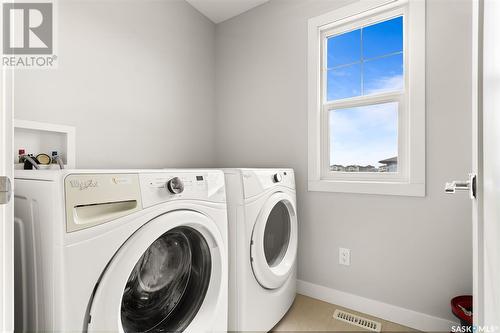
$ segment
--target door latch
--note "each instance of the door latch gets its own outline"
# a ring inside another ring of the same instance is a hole
[[[470,175],[469,173],[469,179],[465,181],[453,181],[450,183],[446,183],[445,188],[445,192],[449,194],[453,194],[457,192],[458,191],[468,191],[469,193],[470,198],[472,199],[476,198],[477,184],[477,177],[475,174],[471,173]]]
[[[12,189],[11,182],[9,178],[4,176],[0,176],[0,205],[3,205],[9,203],[12,193]]]

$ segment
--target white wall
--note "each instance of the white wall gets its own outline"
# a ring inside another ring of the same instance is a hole
[[[59,68],[52,70],[21,70],[16,73],[15,118],[72,125],[77,127],[77,166],[83,168],[209,166],[214,163],[214,64],[215,25],[183,0],[99,1],[58,1],[59,12],[58,49]]]
[[[307,192],[307,19],[338,7],[349,2],[337,0],[273,0],[269,3],[216,26],[217,123],[216,138],[217,158],[221,166],[252,166],[257,167],[290,166],[296,170],[298,205],[300,222],[299,279],[443,318],[451,319],[449,300],[455,295],[471,293],[472,285],[471,220],[471,204],[465,195],[448,196],[443,193],[445,181],[465,178],[471,166],[471,5],[465,0],[429,0],[427,11],[427,197],[420,198]],[[352,266],[346,267],[337,264],[338,246],[352,249]]]

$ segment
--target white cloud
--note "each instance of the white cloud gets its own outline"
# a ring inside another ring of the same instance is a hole
[[[330,127],[331,131],[330,146],[331,164],[338,164],[347,165],[351,164],[366,165],[370,164],[375,166],[379,165],[378,161],[392,157],[397,156],[397,129],[398,123],[397,116],[398,112],[396,103],[385,103],[376,105],[330,111]]]
[[[399,91],[404,88],[404,84],[403,75],[396,75],[390,76],[382,77],[375,82],[374,86],[366,90],[364,94],[373,94],[390,91]]]

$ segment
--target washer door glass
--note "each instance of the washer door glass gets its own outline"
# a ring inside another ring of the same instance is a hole
[[[284,257],[289,245],[291,228],[291,223],[289,211],[284,203],[280,200],[272,209],[267,220],[264,235],[264,251],[267,263],[271,267],[275,267],[281,262]]]
[[[188,227],[179,227],[169,231],[161,236],[149,247],[136,264],[129,277],[123,293],[121,307],[121,320],[125,332],[162,332],[183,331],[190,323],[196,315],[205,297],[209,283],[211,271],[211,256],[209,247],[206,241],[198,231]]]

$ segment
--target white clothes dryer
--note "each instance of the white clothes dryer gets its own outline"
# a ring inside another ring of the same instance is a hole
[[[229,276],[229,331],[269,331],[275,326],[289,309],[296,295],[296,262],[298,235],[296,196],[294,174],[293,169],[224,169],[226,184],[228,206],[230,275]]]

